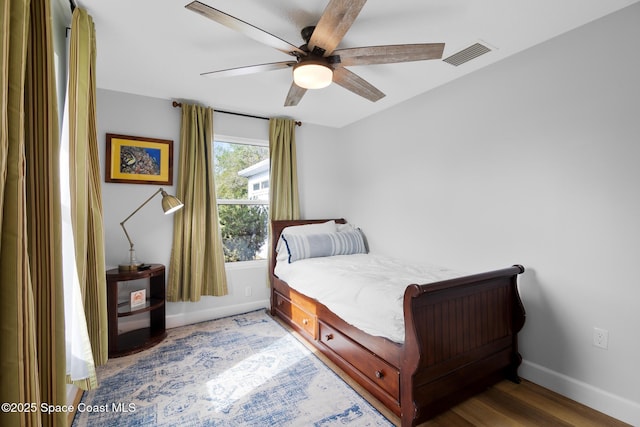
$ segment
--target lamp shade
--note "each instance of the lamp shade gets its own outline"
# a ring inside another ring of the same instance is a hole
[[[297,86],[307,89],[318,89],[326,87],[332,83],[333,72],[329,66],[317,61],[305,61],[294,66],[293,73],[294,81]]]
[[[181,209],[184,205],[179,199],[174,196],[167,194],[163,189],[162,194],[162,207],[165,214],[169,214]]]

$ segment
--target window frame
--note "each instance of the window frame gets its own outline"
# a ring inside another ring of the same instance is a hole
[[[228,135],[214,134],[212,145],[213,150],[216,142],[221,142],[225,143],[258,146],[269,148],[269,141],[261,139],[240,137]],[[222,199],[218,198],[216,193],[216,205],[254,205],[269,206],[269,200],[232,199]],[[259,260],[254,260],[227,262],[225,260],[225,267],[228,269],[240,269],[249,268],[252,266],[263,266],[267,264],[268,259],[257,259]],[[269,241],[270,237],[268,233],[267,238],[267,247],[269,247]],[[270,220],[270,211],[269,213],[269,222]]]

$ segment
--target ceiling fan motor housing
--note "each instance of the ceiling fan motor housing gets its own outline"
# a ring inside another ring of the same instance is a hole
[[[301,36],[303,40],[307,43],[309,43],[309,41],[316,27],[314,26],[306,26],[308,27],[304,27],[301,31]]]

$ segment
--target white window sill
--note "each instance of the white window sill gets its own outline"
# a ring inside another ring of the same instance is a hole
[[[250,269],[257,269],[266,268],[268,264],[268,260],[252,260],[254,261],[249,261],[229,262],[225,263],[225,267],[227,271]]]

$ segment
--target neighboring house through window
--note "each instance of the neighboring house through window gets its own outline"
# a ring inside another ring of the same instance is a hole
[[[238,172],[239,175],[248,179],[248,198],[251,200],[266,200],[268,203],[269,197],[269,168],[270,164],[269,157]]]

